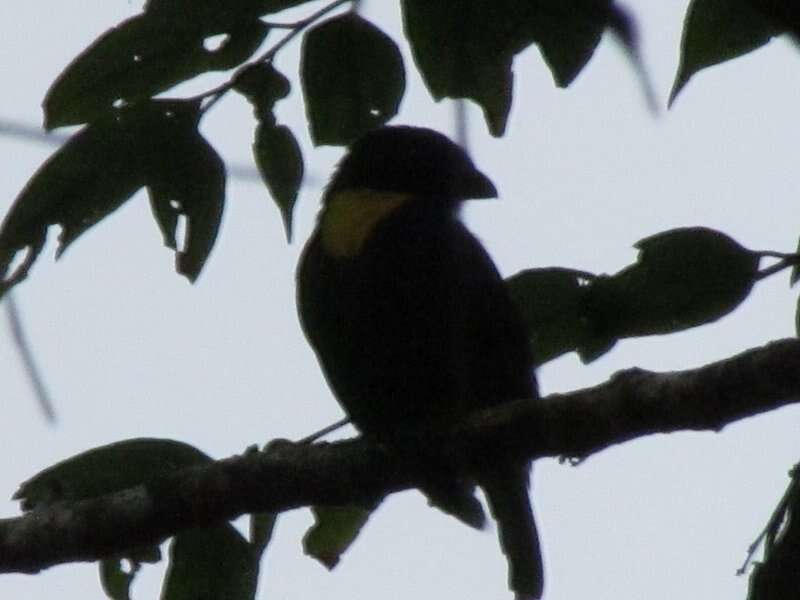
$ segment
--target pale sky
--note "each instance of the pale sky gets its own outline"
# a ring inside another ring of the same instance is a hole
[[[55,232],[17,297],[34,348],[57,406],[59,425],[48,426],[35,404],[6,325],[0,338],[4,455],[0,460],[0,496],[9,498],[20,482],[57,461],[94,446],[133,437],[167,437],[189,442],[219,459],[275,437],[298,438],[342,416],[301,333],[295,316],[293,278],[298,253],[313,225],[320,188],[340,150],[312,150],[305,128],[298,86],[279,106],[279,117],[301,137],[308,169],[318,180],[304,189],[296,214],[295,242],[287,247],[277,211],[261,184],[231,179],[221,236],[203,274],[193,287],[176,275],[142,193],[74,244],[57,265],[53,261]],[[490,139],[476,109],[470,113],[474,159],[500,189],[501,200],[471,205],[466,217],[506,275],[526,267],[563,266],[611,274],[634,260],[637,239],[676,226],[705,225],[724,231],[751,249],[793,252],[800,229],[797,207],[796,105],[800,92],[800,54],[781,39],[744,58],[698,74],[670,110],[653,119],[624,55],[608,36],[572,87],[557,91],[535,47],[517,58],[514,106],[505,139]],[[544,459],[536,464],[534,499],[544,545],[548,600],[587,598],[623,600],[744,599],[747,580],[734,574],[787,484],[787,471],[800,457],[800,410],[792,407],[733,425],[722,432],[655,436],[605,451],[575,468]],[[312,517],[303,509],[282,516],[263,564],[260,597],[286,600],[314,598],[506,598],[506,567],[493,532],[479,534],[429,508],[420,494],[409,492],[389,498],[332,574],[302,554],[300,540]],[[742,307],[718,323],[671,336],[621,342],[609,355],[586,367],[570,354],[539,370],[544,394],[589,386],[628,366],[670,371],[691,368],[794,333],[796,294],[784,273],[759,284]],[[107,28],[140,11],[141,3],[124,0],[65,1],[2,4],[0,120],[41,124],[40,103],[49,84],[70,59]],[[640,23],[645,60],[663,107],[675,73],[685,2],[628,0]],[[36,576],[0,576],[0,597],[102,599],[94,565],[67,565]],[[254,122],[245,101],[231,97],[213,109],[202,129],[230,162],[248,164]],[[6,208],[53,147],[0,135],[2,208]],[[409,87],[396,123],[428,125],[452,134],[452,104],[430,101],[405,49]],[[393,3],[365,2],[366,14],[397,40],[401,29]],[[157,598],[163,566],[147,567],[133,589],[134,598]],[[297,42],[280,55],[279,66],[296,81]],[[16,503],[2,501],[0,518],[18,515]],[[188,87],[200,92],[219,77]]]

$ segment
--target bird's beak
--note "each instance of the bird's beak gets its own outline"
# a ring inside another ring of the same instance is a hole
[[[478,170],[473,168],[464,175],[460,180],[458,195],[464,199],[481,199],[496,198],[498,195],[496,187],[490,179],[485,174]]]

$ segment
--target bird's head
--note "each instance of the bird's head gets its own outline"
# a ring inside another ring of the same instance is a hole
[[[497,191],[491,180],[477,168],[464,150],[445,136],[431,129],[406,126],[387,126],[369,132],[352,144],[347,154],[340,163],[325,196],[330,197],[341,191],[362,189],[383,192],[408,194],[452,202],[457,202],[469,199],[492,198],[497,197]]]

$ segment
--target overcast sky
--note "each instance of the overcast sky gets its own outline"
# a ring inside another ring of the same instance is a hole
[[[7,326],[0,340],[4,452],[0,462],[0,496],[9,498],[19,483],[46,466],[91,447],[132,437],[155,436],[184,440],[219,458],[275,437],[297,438],[342,416],[299,329],[295,314],[293,278],[297,255],[312,226],[321,187],[341,151],[312,149],[305,131],[303,110],[297,90],[277,111],[300,137],[315,184],[305,187],[296,213],[295,243],[287,247],[277,211],[259,182],[231,179],[221,236],[205,270],[194,287],[173,273],[171,253],[163,247],[143,193],[86,235],[54,264],[54,235],[16,298],[58,410],[58,426],[46,424],[29,389]],[[797,205],[796,107],[800,91],[800,56],[785,40],[694,77],[671,110],[653,119],[623,53],[606,37],[587,68],[568,90],[556,90],[535,47],[517,58],[514,105],[505,139],[490,139],[476,109],[470,112],[474,158],[498,185],[501,201],[474,203],[466,217],[506,275],[531,266],[563,266],[610,274],[636,259],[632,244],[642,237],[676,226],[700,224],[720,229],[751,249],[793,251],[800,231]],[[711,433],[655,436],[606,451],[575,468],[544,459],[536,464],[534,500],[544,542],[548,600],[603,599],[745,598],[746,579],[733,574],[785,488],[788,470],[800,455],[800,411],[792,407]],[[260,597],[287,600],[313,598],[506,598],[506,568],[493,533],[477,533],[427,507],[419,493],[390,497],[333,574],[302,555],[299,538],[312,520],[306,510],[283,515],[264,562]],[[0,5],[0,64],[4,87],[0,100],[0,119],[31,125],[41,124],[40,103],[49,84],[69,60],[107,28],[140,11],[142,3],[125,0],[63,0],[59,2],[6,2]],[[792,334],[797,291],[788,289],[788,274],[761,283],[741,308],[720,322],[673,336],[626,341],[588,367],[569,354],[539,372],[543,393],[571,390],[600,382],[619,369],[635,366],[658,370],[687,369]],[[675,72],[685,2],[629,0],[642,28],[643,54],[663,106]],[[37,576],[0,576],[0,598],[102,598],[94,565],[68,565]],[[230,96],[203,122],[203,131],[231,163],[249,165],[253,120],[247,103]],[[0,136],[0,201],[4,211],[53,147],[10,136]],[[452,104],[430,101],[405,49],[410,85],[396,123],[421,124],[452,132]],[[366,14],[397,40],[401,38],[398,11],[387,2],[365,2]],[[147,567],[133,591],[136,598],[156,598],[162,567]],[[295,79],[298,43],[280,55],[279,66]],[[0,502],[0,518],[18,514],[16,503]],[[216,79],[204,79],[193,91],[209,88]]]

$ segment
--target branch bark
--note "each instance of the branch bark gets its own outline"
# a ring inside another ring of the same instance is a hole
[[[720,430],[729,423],[800,401],[800,340],[786,339],[690,371],[660,373],[631,369],[619,373],[601,385],[565,394],[554,394],[537,401],[519,401],[478,414],[437,437],[421,436],[391,450],[363,439],[305,445],[284,441],[273,442],[262,452],[248,453],[203,466],[170,473],[154,483],[87,500],[41,506],[19,517],[0,520],[0,572],[35,573],[53,565],[122,555],[129,549],[154,545],[183,530],[227,520],[249,512],[277,512],[310,505],[372,504],[377,497],[415,486],[444,469],[467,473],[492,461],[550,456],[585,457],[613,445],[650,434],[690,430]]]

